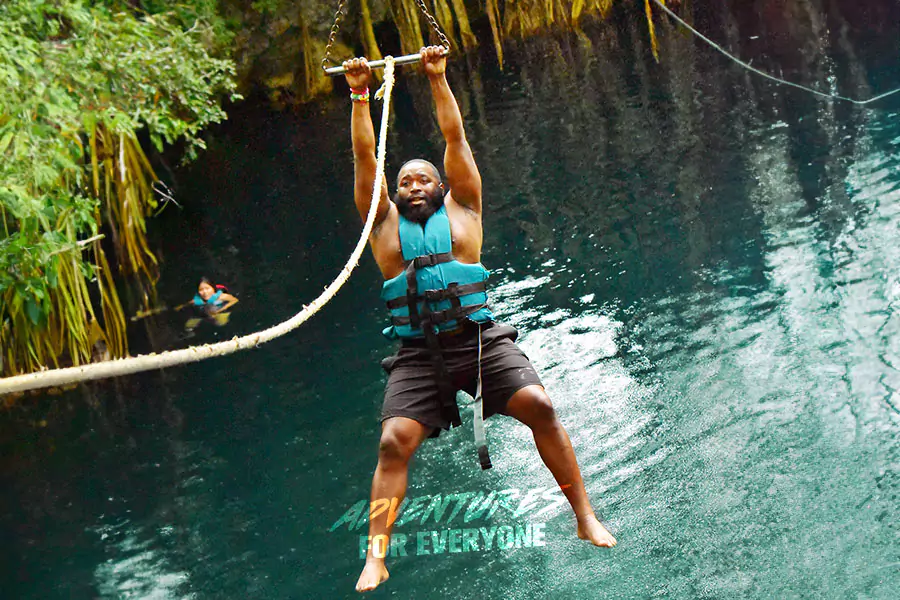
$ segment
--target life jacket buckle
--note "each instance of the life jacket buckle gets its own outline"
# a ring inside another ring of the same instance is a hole
[[[443,324],[453,319],[457,316],[448,314],[448,311],[437,311],[429,314],[430,322],[436,326]]]
[[[414,268],[417,269],[434,266],[438,264],[438,256],[435,254],[430,254],[428,255],[419,256],[414,259]]]

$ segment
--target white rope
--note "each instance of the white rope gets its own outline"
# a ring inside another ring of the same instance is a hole
[[[779,78],[764,72],[735,57],[711,40],[703,35],[680,18],[672,11],[658,0],[653,0],[654,3],[664,11],[673,19],[716,50],[743,67],[753,72],[777,83],[797,88],[822,97],[843,100],[859,105],[863,105],[868,104],[900,92],[900,88],[895,89],[881,94],[866,100],[859,100],[835,94],[821,92],[811,88]]]
[[[199,361],[209,358],[231,354],[241,350],[254,348],[286,334],[301,325],[333,298],[357,265],[371,232],[381,197],[383,181],[391,95],[394,82],[394,62],[391,56],[385,58],[383,109],[377,155],[377,169],[371,204],[363,230],[355,248],[337,278],[314,300],[293,317],[277,325],[262,331],[218,343],[165,352],[158,354],[154,353],[74,367],[42,371],[0,379],[0,395],[15,392],[125,375]]]

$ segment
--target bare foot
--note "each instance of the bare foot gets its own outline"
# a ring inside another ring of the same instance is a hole
[[[578,518],[577,534],[580,539],[588,540],[596,546],[603,547],[612,547],[616,545],[617,541],[613,536],[599,521],[593,514],[582,518]]]
[[[382,561],[367,562],[356,585],[356,591],[361,592],[371,591],[389,578],[389,574]]]

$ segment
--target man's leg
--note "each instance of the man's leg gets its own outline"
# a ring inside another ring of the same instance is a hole
[[[596,518],[586,493],[581,475],[569,437],[557,417],[551,402],[543,387],[536,385],[530,385],[518,390],[508,402],[504,412],[520,421],[532,430],[536,445],[542,460],[551,472],[574,510],[578,524],[577,533],[579,538],[590,540],[594,545],[609,547],[616,545],[616,540]]]
[[[384,564],[387,551],[389,547],[392,524],[391,505],[399,506],[406,494],[409,461],[421,443],[430,434],[431,429],[412,419],[404,417],[393,417],[383,421],[377,466],[373,478],[371,496],[371,508],[376,508],[377,516],[370,518],[369,533],[371,544],[367,552],[366,563],[356,585],[356,590],[361,592],[372,590],[389,577]],[[387,508],[383,503],[387,500]]]

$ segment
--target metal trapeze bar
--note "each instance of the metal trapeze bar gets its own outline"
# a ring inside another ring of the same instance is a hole
[[[408,55],[401,56],[394,59],[395,66],[396,65],[416,63],[421,61],[421,55],[417,53]],[[330,76],[335,76],[342,75],[346,72],[343,66],[336,66],[324,69],[325,73]],[[385,68],[385,60],[376,60],[368,63],[371,69]]]

